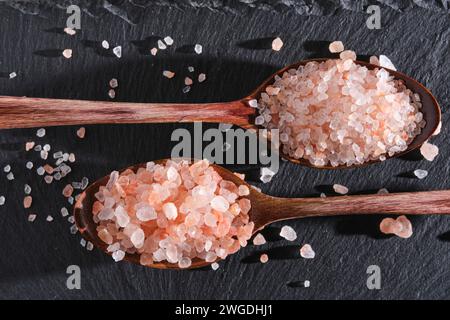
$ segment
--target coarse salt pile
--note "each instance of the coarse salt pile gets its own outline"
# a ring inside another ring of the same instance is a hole
[[[191,164],[184,160],[180,161],[169,160],[164,164],[147,163],[146,168],[141,168],[135,171],[128,169],[120,174],[116,171],[112,172],[106,186],[101,186],[95,196],[97,200],[93,206],[94,221],[98,223],[97,230],[99,238],[109,245],[108,250],[116,261],[122,260],[126,254],[139,254],[142,266],[162,261],[178,264],[180,268],[188,268],[195,257],[212,263],[219,258],[223,259],[246,245],[252,234],[254,223],[249,221],[248,213],[251,207],[250,200],[242,196],[248,194],[248,186],[237,186],[232,182],[223,179],[205,159]]]
[[[370,69],[355,63],[356,55],[352,50],[341,51],[339,59],[332,59],[322,62],[309,62],[305,65],[285,72],[280,76],[276,76],[273,84],[268,86],[259,99],[257,106],[259,113],[254,123],[270,129],[279,129],[282,152],[296,159],[305,158],[317,167],[329,164],[333,166],[361,164],[371,160],[384,160],[388,157],[407,149],[408,145],[426,124],[420,111],[421,104],[419,95],[412,93],[400,80],[396,80],[383,68]],[[340,51],[339,45],[332,45],[332,51]]]

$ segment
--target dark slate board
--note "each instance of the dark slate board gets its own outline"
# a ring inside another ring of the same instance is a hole
[[[391,191],[433,190],[449,188],[449,148],[447,144],[450,64],[448,1],[433,1],[431,5],[411,6],[404,1],[386,1],[392,7],[382,6],[382,30],[366,29],[364,7],[354,8],[346,1],[329,9],[319,0],[321,11],[300,11],[301,5],[264,7],[261,1],[254,1],[258,8],[221,6],[220,1],[208,2],[210,8],[192,9],[188,0],[175,9],[158,0],[159,5],[142,7],[119,4],[124,1],[114,1],[118,6],[103,8],[89,7],[82,19],[82,30],[74,38],[48,29],[65,26],[65,11],[44,6],[25,7],[9,2],[14,8],[0,6],[0,73],[4,76],[13,71],[19,73],[16,79],[0,78],[0,95],[107,100],[108,80],[113,77],[119,78],[117,101],[197,102],[230,100],[244,96],[277,68],[304,58],[324,55],[324,42],[339,39],[362,55],[385,54],[391,58],[398,69],[416,78],[430,88],[441,103],[444,123],[442,134],[433,140],[440,148],[440,156],[432,163],[413,156],[363,168],[339,171],[320,171],[282,162],[279,174],[268,184],[254,183],[270,195],[291,197],[318,196],[322,186],[339,183],[349,186],[352,193],[372,192],[384,186]],[[160,271],[124,263],[116,263],[99,251],[88,252],[79,245],[80,236],[69,234],[70,224],[59,215],[60,207],[69,205],[60,192],[67,181],[78,181],[85,175],[92,181],[115,169],[129,164],[168,157],[173,143],[169,142],[172,130],[181,127],[192,129],[191,125],[162,124],[158,125],[110,125],[88,126],[86,138],[80,141],[75,135],[76,127],[49,127],[44,139],[35,138],[35,129],[0,131],[0,167],[11,163],[16,179],[10,182],[0,172],[0,194],[7,196],[6,204],[0,208],[0,298],[91,299],[97,298],[138,299],[379,299],[406,298],[433,299],[450,297],[450,217],[412,217],[414,236],[408,240],[381,236],[377,228],[382,217],[341,217],[308,219],[290,222],[300,236],[294,244],[275,237],[282,223],[265,230],[271,241],[266,247],[257,248],[249,246],[222,263],[219,270]],[[76,152],[77,160],[68,179],[47,186],[36,174],[25,169],[26,160],[42,163],[37,154],[24,152],[24,143],[30,139],[43,143],[50,143],[53,149]],[[162,70],[167,67],[181,74],[189,64],[206,73],[208,80],[187,94],[181,94],[182,79],[169,81],[161,77]],[[174,47],[153,57],[139,50],[140,41],[147,37],[171,35],[175,41]],[[242,42],[279,35],[286,44],[279,53],[248,48]],[[104,40],[123,47],[123,57],[119,59],[102,56],[89,46],[90,41]],[[372,291],[366,288],[367,267],[373,264],[380,265],[382,273],[382,290]],[[66,268],[73,264],[80,265],[82,273],[82,290],[66,289]],[[32,185],[34,202],[31,211],[22,209],[24,183]],[[317,255],[313,261],[298,258],[298,245],[311,243]],[[404,173],[416,168],[428,169],[431,175],[422,181],[404,177]],[[69,60],[49,56],[53,49],[74,48],[73,58]],[[180,52],[181,46],[203,44],[204,52],[201,56]],[[262,250],[268,250],[273,259],[266,265],[250,262]],[[311,288],[293,287],[290,283],[311,280]],[[35,223],[26,222],[29,212],[39,213]],[[49,213],[56,219],[51,223],[44,221]],[[133,13],[137,20],[126,19]]]

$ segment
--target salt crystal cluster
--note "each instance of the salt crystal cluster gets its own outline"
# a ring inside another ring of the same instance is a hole
[[[403,216],[399,216],[397,219],[387,218],[383,219],[381,223],[380,224],[380,231],[386,234],[394,234],[402,238],[410,238],[413,232],[411,223],[406,216],[402,215]]]
[[[135,172],[129,168],[120,174],[116,171],[111,173],[109,181],[105,186],[101,186],[95,196],[97,200],[93,206],[94,221],[98,223],[97,230],[99,238],[109,245],[108,250],[116,261],[122,260],[126,254],[140,254],[140,262],[144,265],[165,261],[176,264],[182,268],[189,268],[193,259],[198,258],[210,262],[225,258],[246,245],[252,234],[254,223],[249,221],[250,201],[241,195],[248,194],[248,186],[238,186],[232,182],[223,179],[205,159],[191,164],[184,160],[180,161],[169,160],[164,164],[147,163],[147,168],[140,168]]]
[[[345,50],[340,53],[339,59],[332,59],[322,62],[310,62],[295,69],[291,69],[276,77],[274,83],[266,87],[257,104],[259,114],[254,123],[269,129],[279,129],[282,152],[295,159],[307,159],[315,166],[357,165],[372,160],[383,160],[387,157],[406,150],[408,145],[421,131],[425,124],[421,110],[420,96],[408,90],[401,80],[396,80],[383,68],[370,69],[355,63],[356,55],[353,51]],[[333,42],[332,51],[338,51],[342,49],[339,45]]]

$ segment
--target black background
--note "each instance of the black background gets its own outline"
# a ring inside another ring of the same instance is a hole
[[[382,5],[382,30],[369,30],[364,23],[368,17],[363,6],[349,6],[348,11],[319,0],[310,11],[303,6],[288,7],[263,5],[262,1],[255,1],[257,8],[216,4],[217,8],[194,8],[185,1],[179,6],[166,5],[165,1],[143,6],[131,5],[126,1],[118,1],[116,6],[85,5],[80,31],[74,36],[59,33],[67,18],[64,10],[44,6],[12,8],[3,4],[0,8],[0,95],[107,100],[108,82],[113,77],[119,78],[116,101],[197,102],[233,100],[246,95],[275,70],[283,66],[308,57],[325,56],[328,41],[339,39],[364,58],[373,54],[386,54],[400,70],[416,78],[432,90],[442,107],[444,124],[441,135],[432,140],[440,147],[440,154],[432,164],[415,155],[364,168],[338,171],[320,171],[282,162],[280,170],[272,182],[264,185],[251,180],[267,194],[289,197],[317,196],[334,183],[347,184],[352,194],[372,192],[384,187],[392,191],[411,191],[444,189],[449,187],[447,108],[449,103],[449,15],[444,2],[434,2],[432,8],[410,6],[400,9]],[[69,234],[70,223],[59,214],[61,206],[70,206],[61,194],[64,185],[86,176],[93,181],[114,169],[141,162],[170,156],[172,130],[180,127],[192,129],[192,125],[163,124],[159,125],[109,125],[87,126],[86,139],[76,138],[77,127],[48,127],[45,138],[36,138],[34,129],[0,130],[0,167],[11,164],[16,180],[8,181],[4,172],[0,171],[0,195],[6,195],[6,204],[0,207],[0,298],[97,299],[374,299],[408,298],[416,299],[444,299],[450,297],[450,220],[446,217],[411,217],[415,234],[407,240],[381,235],[377,228],[382,217],[341,217],[308,219],[289,222],[297,231],[299,239],[292,244],[276,236],[282,224],[276,224],[264,232],[270,242],[264,247],[249,246],[220,264],[220,270],[168,271],[154,270],[125,263],[115,263],[100,251],[89,252],[79,245],[80,236]],[[52,152],[60,150],[76,153],[77,159],[72,172],[65,180],[48,185],[34,172],[38,165],[46,163],[34,152],[24,152],[24,143],[31,140],[52,145]],[[194,86],[188,94],[181,93],[188,65],[207,74],[207,81]],[[367,267],[373,264],[379,265],[382,272],[382,289],[373,291],[366,288]],[[73,264],[79,265],[82,273],[82,290],[68,290],[66,268]],[[173,46],[153,57],[148,52],[154,45],[154,37],[170,35],[175,41]],[[123,55],[120,60],[99,49],[99,42],[106,39],[112,46],[122,45]],[[264,38],[280,36],[285,44],[280,52],[263,49]],[[316,252],[316,259],[306,260],[299,257],[298,250],[302,243],[310,243]],[[32,185],[33,207],[29,210],[22,209],[24,183]],[[429,176],[423,180],[408,178],[408,172],[417,168],[429,170]],[[272,259],[265,266],[251,261],[264,250]],[[160,76],[164,69],[174,70],[178,76],[170,81]],[[203,55],[197,55],[188,51],[196,43],[203,44]],[[73,57],[65,60],[58,52],[66,48],[73,48]],[[35,223],[27,222],[28,213],[38,213]],[[29,159],[36,163],[32,172],[24,168]],[[295,284],[310,279],[312,287],[304,288]],[[11,71],[19,73],[15,79],[7,79]],[[44,221],[48,214],[55,218],[51,223]]]

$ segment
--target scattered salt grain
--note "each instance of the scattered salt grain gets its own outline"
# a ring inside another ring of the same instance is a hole
[[[5,196],[0,196],[0,206],[4,205],[5,204],[6,200]]]
[[[118,87],[118,80],[116,78],[112,78],[109,82],[109,86],[112,88],[114,88]]]
[[[310,281],[309,280],[305,280],[304,283],[304,287],[306,288],[310,287]]]
[[[189,77],[185,77],[184,84],[185,82],[185,85],[189,86],[193,84],[193,80],[190,78]]]
[[[173,78],[175,75],[175,73],[171,71],[165,70],[163,72],[163,76],[169,79]]]
[[[269,168],[267,167],[263,167],[261,168],[260,169],[260,179],[263,183],[267,183],[270,182],[275,174],[276,173]]]
[[[174,41],[170,36],[167,36],[163,39],[165,43],[169,46],[173,45]]]
[[[288,226],[284,226],[281,228],[280,235],[280,236],[289,241],[294,241],[297,237],[297,235],[295,231],[292,227]]]
[[[5,173],[9,173],[11,170],[11,166],[10,165],[6,165],[3,170],[4,170]]]
[[[60,211],[63,218],[64,217],[65,217],[69,215],[68,209],[66,207],[62,207]]]
[[[30,222],[34,222],[37,216],[36,214],[29,214],[28,217],[27,221],[28,220]]]
[[[280,51],[283,45],[283,40],[282,42],[281,38],[278,37],[276,38],[272,41],[272,50],[276,51]]]
[[[125,256],[125,252],[121,250],[116,250],[118,251],[113,252],[112,257],[113,258],[115,262],[119,262],[119,261],[123,260],[123,259]]]
[[[30,194],[32,190],[30,185],[26,184],[24,186],[24,192],[27,196],[28,195]]]
[[[369,59],[369,61],[371,64],[378,65],[379,67],[380,63],[378,57],[374,56],[371,56]]]
[[[122,54],[122,48],[121,46],[117,46],[113,48],[113,53],[117,56],[115,57],[121,58]]]
[[[423,179],[428,176],[428,171],[421,169],[415,169],[417,170],[413,170],[415,171],[413,172],[415,176],[419,179]]]
[[[46,219],[47,222],[52,222],[53,221],[53,217],[50,215],[48,215]]]
[[[333,190],[337,193],[339,194],[343,194],[343,195],[348,193],[349,192],[348,188],[342,185],[338,184],[334,184],[333,186]]]
[[[380,231],[386,234],[394,234],[402,238],[409,238],[413,234],[412,225],[410,221],[408,220],[406,216],[402,215],[401,217],[400,215],[397,219],[387,218],[383,219],[380,224]]]
[[[86,249],[89,251],[92,251],[94,247],[93,243],[89,241],[88,241],[86,245]]]
[[[80,241],[80,245],[83,247],[87,246],[86,245],[86,241],[83,237]]]
[[[211,265],[211,267],[214,271],[218,269],[219,268],[219,264],[217,262],[213,262]]]
[[[44,180],[47,184],[51,184],[53,181],[54,177],[50,175],[46,175],[44,178]]]
[[[188,66],[188,68],[187,68],[190,73],[191,71],[191,73],[195,71],[193,70],[195,70],[193,66]]]
[[[78,229],[76,225],[74,223],[70,228],[70,233],[72,234],[76,234],[78,231]]]
[[[46,133],[46,132],[45,128],[41,128],[37,130],[36,135],[38,137],[44,137]]]
[[[72,163],[75,162],[76,158],[75,159],[75,155],[74,153],[70,153],[68,159],[68,161]]]
[[[156,55],[158,51],[158,49],[156,48],[152,48],[150,51],[151,55],[156,56]]]
[[[110,46],[108,41],[107,40],[103,40],[101,44],[104,49],[109,49]]]
[[[67,184],[64,188],[62,192],[63,195],[67,198],[71,196],[74,190],[71,184]]]
[[[163,41],[159,40],[158,39],[157,44],[158,48],[161,50],[165,50],[167,47],[164,43]]]
[[[30,161],[29,160],[26,164],[26,168],[28,169],[32,169],[33,167],[33,163]]]
[[[195,44],[194,49],[195,53],[200,54],[201,54],[203,49],[202,47],[203,46],[199,44]]]
[[[260,257],[260,262],[263,263],[263,264],[268,262],[269,258],[267,254],[262,254]]]
[[[388,57],[384,55],[380,55],[379,58],[379,64],[382,68],[383,67],[396,71],[397,70],[392,62]]]
[[[16,77],[17,75],[17,73],[16,72],[12,72],[9,74],[9,78],[12,79]]]
[[[10,181],[15,179],[14,174],[11,172],[9,172],[6,176],[7,179],[10,180]]]
[[[32,142],[26,142],[25,146],[25,150],[28,151],[32,149],[33,149],[34,145],[35,147],[35,142],[31,141]]]
[[[306,259],[313,259],[315,257],[315,253],[312,248],[309,244],[306,244],[301,247],[300,252],[301,257],[305,258]]]
[[[332,53],[339,53],[343,51],[344,50],[344,46],[342,42],[340,41],[334,41],[329,44],[329,51]]]
[[[108,89],[108,96],[112,99],[114,99],[116,95],[115,91],[114,89],[110,89],[109,91]]]
[[[62,30],[67,34],[72,36],[76,34],[76,30],[72,28],[67,27]]]
[[[256,99],[252,99],[248,101],[248,105],[253,108],[258,108],[258,104]]]
[[[439,151],[438,147],[428,142],[426,142],[421,146],[420,151],[424,158],[429,161],[433,161],[437,155],[438,155]]]
[[[254,238],[253,240],[253,244],[256,245],[262,245],[266,243],[266,241],[264,237],[261,233],[258,233]]]
[[[26,196],[25,198],[24,196],[23,204],[24,208],[30,208],[32,204],[32,197],[30,196]]]
[[[191,90],[191,86],[185,86],[182,90],[183,93],[187,93]]]
[[[200,73],[198,76],[198,82],[201,83],[205,81],[206,79],[206,74],[204,73]]]
[[[72,49],[66,49],[62,51],[62,55],[67,59],[71,58],[72,56]]]
[[[77,131],[76,133],[79,138],[82,139],[85,137],[86,130],[85,127],[80,127]]]
[[[69,216],[67,220],[68,222],[73,224],[75,221],[75,220],[74,216]],[[76,228],[76,225],[75,226]]]

